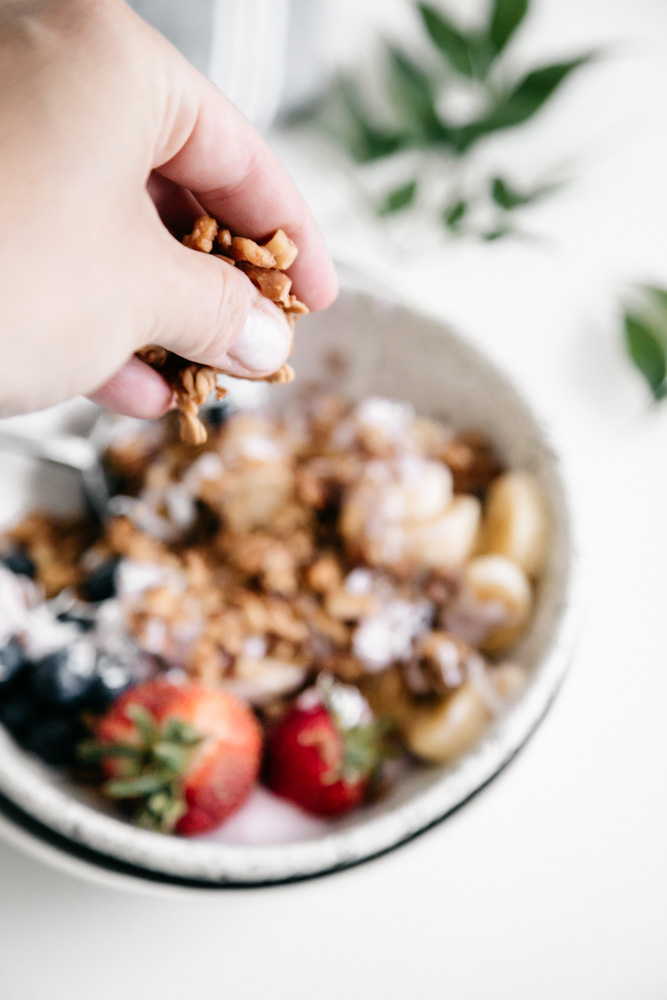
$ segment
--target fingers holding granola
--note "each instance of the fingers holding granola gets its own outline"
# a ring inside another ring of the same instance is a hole
[[[145,345],[137,351],[137,357],[160,373],[173,392],[181,415],[181,437],[190,444],[202,444],[206,439],[206,429],[197,412],[214,390],[220,399],[226,392],[217,385],[217,375],[221,372],[244,378],[263,378],[270,382],[282,384],[292,381],[295,372],[285,362],[286,353],[291,353],[292,334],[298,318],[309,310],[291,291],[292,281],[281,268],[293,264],[299,249],[282,230],[277,230],[265,244],[259,244],[249,238],[236,235],[204,213],[195,222],[191,232],[183,237],[182,243],[188,249],[192,263],[203,254],[218,258],[227,280],[232,271],[246,275],[252,287],[249,309],[240,332],[234,341],[227,344],[224,356],[212,363],[191,353],[190,349],[175,351],[164,346],[169,340],[159,336],[154,344]],[[289,332],[286,351],[284,338],[277,338],[275,324],[280,318]]]
[[[232,261],[227,262],[211,252],[191,252],[194,241],[200,242],[203,248],[214,242],[215,234],[199,221],[185,245],[180,244],[165,230],[158,235],[161,244],[146,267],[148,271],[144,285],[154,322],[149,329],[141,327],[139,349],[148,342],[157,344],[188,360],[220,369],[227,373],[249,377],[263,377],[279,369],[291,350],[292,330],[282,311],[264,298],[261,293]]]
[[[335,299],[338,287],[335,271],[321,234],[307,206],[278,159],[256,131],[216,87],[186,64],[183,96],[170,133],[164,137],[161,149],[156,150],[155,171],[191,192],[210,215],[225,222],[233,230],[260,244],[281,228],[299,248],[299,257],[279,269],[288,270],[294,285],[294,293],[312,310],[324,308]]]

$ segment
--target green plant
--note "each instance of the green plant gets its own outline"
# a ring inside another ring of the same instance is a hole
[[[487,137],[521,126],[533,118],[571,74],[594,58],[592,51],[562,62],[539,66],[519,75],[512,74],[504,55],[528,13],[531,0],[490,0],[486,19],[472,30],[459,27],[440,6],[420,1],[415,8],[428,49],[418,59],[393,43],[385,42],[383,88],[385,115],[372,110],[357,81],[348,76],[340,79],[325,119],[328,130],[358,164],[368,164],[410,151],[418,155],[410,175],[375,201],[375,208],[382,217],[412,208],[419,200],[428,161],[445,164],[466,164],[477,146]],[[471,231],[472,210],[484,201],[493,222],[476,234],[490,240],[513,231],[513,213],[551,194],[560,184],[545,181],[520,190],[504,176],[496,176],[472,188],[460,182],[456,190],[445,195],[437,213],[444,227],[454,235]],[[476,110],[461,121],[447,107],[447,97],[453,88],[468,93]]]
[[[655,401],[659,401],[667,396],[667,289],[648,285],[641,288],[642,295],[639,304],[624,311],[624,331],[625,347],[631,361],[644,378]]]

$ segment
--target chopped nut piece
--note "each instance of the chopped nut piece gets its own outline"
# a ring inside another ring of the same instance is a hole
[[[286,384],[292,382],[296,376],[293,368],[289,364],[285,363],[282,367],[272,374],[266,377],[264,380],[271,384]]]
[[[210,253],[212,249],[214,240],[219,226],[214,218],[204,215],[196,220],[192,233],[183,238],[184,245],[202,252]]]
[[[327,613],[333,617],[345,621],[355,621],[364,616],[372,614],[377,608],[377,600],[372,594],[351,594],[343,587],[339,588],[326,593],[325,606]]]
[[[273,254],[275,261],[275,266],[282,271],[288,269],[295,260],[298,253],[298,249],[296,245],[287,235],[282,229],[278,229],[271,238],[263,246]]]
[[[231,243],[229,250],[229,254],[234,260],[246,262],[261,268],[275,268],[277,264],[274,254],[265,246],[261,246],[249,238],[241,237],[233,237]]]
[[[307,570],[306,579],[309,586],[317,593],[325,593],[339,587],[342,582],[342,572],[339,564],[336,558],[332,555],[323,555]]]
[[[303,315],[309,313],[308,307],[294,295],[290,293],[286,307],[287,311],[296,315]]]
[[[162,367],[166,362],[168,357],[168,353],[166,349],[157,345],[148,345],[137,352],[137,356],[146,363],[154,367]]]
[[[229,248],[232,244],[232,234],[228,228],[220,228],[217,234],[216,241],[219,245],[225,248]]]
[[[475,431],[471,431],[456,436],[446,443],[439,456],[449,467],[453,476],[455,493],[480,493],[486,490],[491,482],[501,472],[501,465],[497,455],[480,433]]]
[[[289,305],[290,291],[293,282],[286,274],[277,270],[267,270],[245,261],[241,260],[236,264],[248,277],[264,296],[287,309]]]

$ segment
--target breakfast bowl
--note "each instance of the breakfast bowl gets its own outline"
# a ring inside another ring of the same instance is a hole
[[[262,386],[264,404],[279,411],[306,387],[318,386],[352,403],[372,397],[405,402],[421,415],[443,421],[452,428],[474,428],[493,444],[505,468],[529,474],[545,499],[548,515],[543,567],[529,623],[511,654],[525,669],[526,682],[519,695],[499,712],[477,741],[451,763],[408,766],[378,798],[346,816],[321,822],[285,810],[282,803],[253,800],[250,822],[243,824],[243,810],[224,825],[222,836],[183,838],[139,828],[123,819],[84,786],[74,783],[66,771],[49,767],[17,745],[6,730],[0,726],[0,794],[38,826],[91,857],[150,877],[204,887],[271,884],[311,877],[352,866],[393,849],[445,818],[496,776],[528,740],[555,697],[570,660],[576,638],[580,603],[576,551],[569,497],[562,462],[538,416],[513,385],[510,378],[440,320],[371,291],[349,285],[329,311],[309,318],[299,330],[293,360],[298,379],[290,386]],[[2,510],[10,520],[29,506],[49,507],[61,493],[72,494],[73,481],[45,471],[13,460],[5,481],[17,480],[15,510]],[[257,836],[257,823],[275,827],[273,836]],[[239,384],[239,398],[256,392],[256,384]],[[37,493],[30,493],[33,479],[41,484]]]

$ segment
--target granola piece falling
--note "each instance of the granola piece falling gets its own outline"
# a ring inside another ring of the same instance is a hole
[[[159,371],[174,391],[180,412],[180,431],[182,440],[192,445],[202,445],[207,439],[206,427],[199,418],[198,410],[214,390],[219,398],[223,398],[227,391],[216,385],[217,369],[190,362],[156,345],[149,345],[136,353],[138,357]]]

